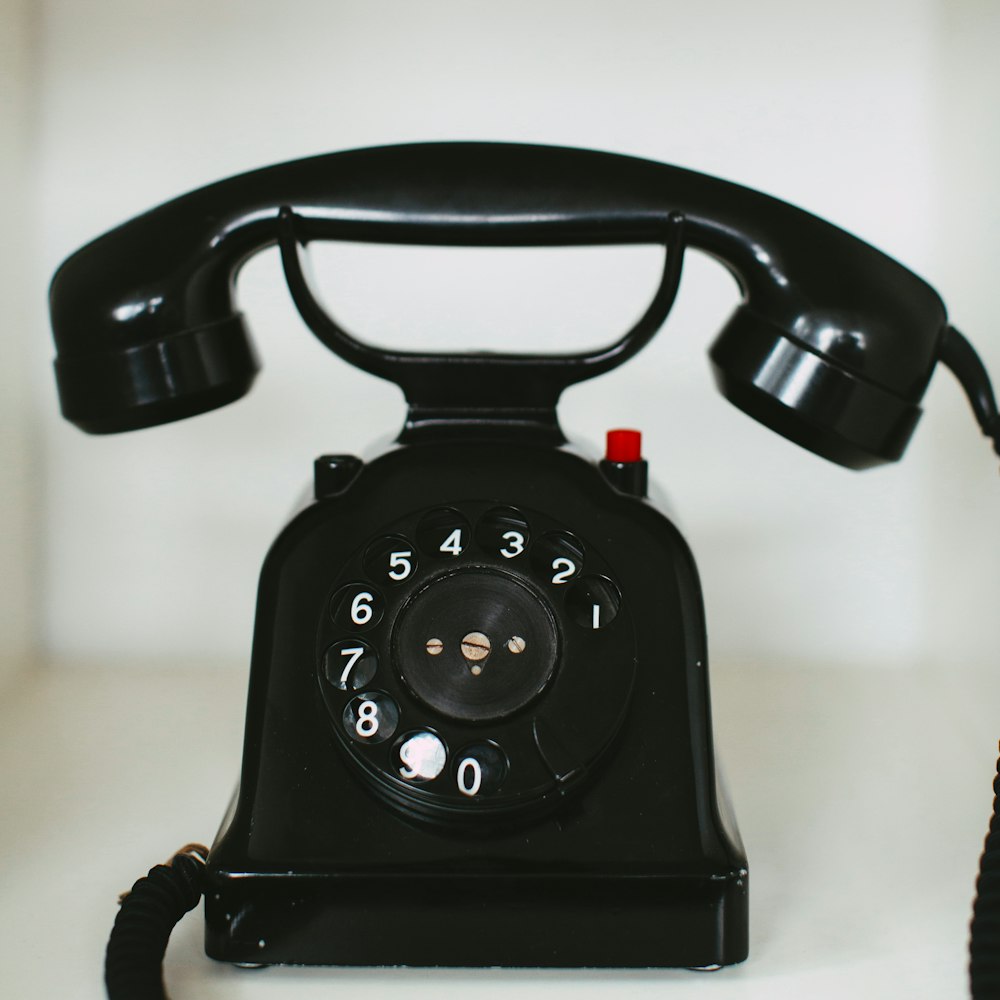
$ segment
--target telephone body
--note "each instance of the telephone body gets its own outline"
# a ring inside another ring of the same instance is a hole
[[[259,367],[234,297],[234,274],[253,253],[277,242],[294,302],[311,330],[342,359],[402,386],[409,414],[397,441],[375,458],[323,455],[314,466],[314,499],[284,527],[265,559],[259,584],[241,782],[206,864],[206,948],[215,959],[252,964],[718,967],[747,957],[748,864],[713,753],[703,601],[694,560],[674,522],[647,497],[646,468],[633,436],[618,433],[601,463],[583,457],[566,442],[555,413],[562,389],[624,363],[652,338],[674,302],[686,249],[707,251],[733,273],[744,298],[709,352],[719,389],[737,406],[790,439],[845,467],[864,468],[899,459],[918,419],[920,398],[939,359],[959,375],[985,432],[996,435],[996,410],[985,374],[932,288],[892,259],[820,219],[763,194],[675,167],[593,151],[509,144],[439,143],[349,151],[254,171],[188,194],[112,231],[71,256],[52,280],[51,304],[63,415],[94,434],[136,429],[200,413],[244,395]],[[663,280],[634,329],[601,350],[568,355],[432,354],[375,349],[350,335],[319,305],[304,274],[302,248],[319,239],[474,246],[657,243],[665,248]]]

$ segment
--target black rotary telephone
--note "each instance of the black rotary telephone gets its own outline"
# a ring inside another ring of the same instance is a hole
[[[998,442],[1000,420],[987,376],[932,288],[889,257],[814,216],[750,189],[659,163],[599,152],[538,146],[456,143],[365,149],[312,158],[247,173],[183,196],[117,228],[69,257],[52,280],[51,311],[62,414],[89,433],[128,431],[191,416],[234,401],[249,389],[259,365],[234,297],[234,276],[251,255],[277,243],[295,305],[316,336],[349,363],[401,385],[409,405],[406,423],[392,447],[369,461],[329,454],[315,462],[315,499],[285,526],[267,556],[260,579],[242,772],[237,795],[211,851],[186,850],[139,882],[123,906],[108,950],[107,977],[111,996],[162,996],[158,963],[172,923],[204,893],[208,955],[236,964],[718,967],[747,956],[747,861],[714,765],[703,602],[692,555],[672,521],[647,498],[646,465],[634,432],[615,432],[604,461],[587,461],[566,443],[555,413],[562,389],[623,364],[651,339],[672,306],[686,249],[706,251],[734,274],[743,300],[709,351],[717,383],[728,400],[779,433],[837,464],[860,469],[899,459],[919,418],[921,398],[938,360],[957,373],[984,432]],[[578,354],[433,354],[375,349],[346,333],[318,304],[303,273],[302,248],[317,239],[448,245],[663,244],[666,262],[656,295],[635,327],[606,348]],[[996,934],[974,946],[973,972],[997,952]],[[980,907],[997,906],[986,851]],[[137,959],[139,927],[146,927],[153,949]]]

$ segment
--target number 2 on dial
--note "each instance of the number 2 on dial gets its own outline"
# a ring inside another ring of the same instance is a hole
[[[551,568],[555,571],[551,579],[552,583],[557,585],[566,583],[577,573],[577,566],[571,559],[564,557],[558,557],[552,561]]]

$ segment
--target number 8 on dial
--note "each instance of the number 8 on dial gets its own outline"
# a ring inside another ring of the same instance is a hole
[[[344,730],[353,742],[364,744],[375,744],[384,742],[392,736],[396,729],[399,717],[398,707],[393,699],[384,693],[368,691],[352,699],[344,709],[342,720]]]

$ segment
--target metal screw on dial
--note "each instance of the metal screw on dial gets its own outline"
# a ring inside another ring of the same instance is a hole
[[[474,631],[465,635],[461,642],[461,653],[470,664],[470,672],[477,676],[482,673],[483,661],[489,656],[492,646],[489,637],[482,632]]]

